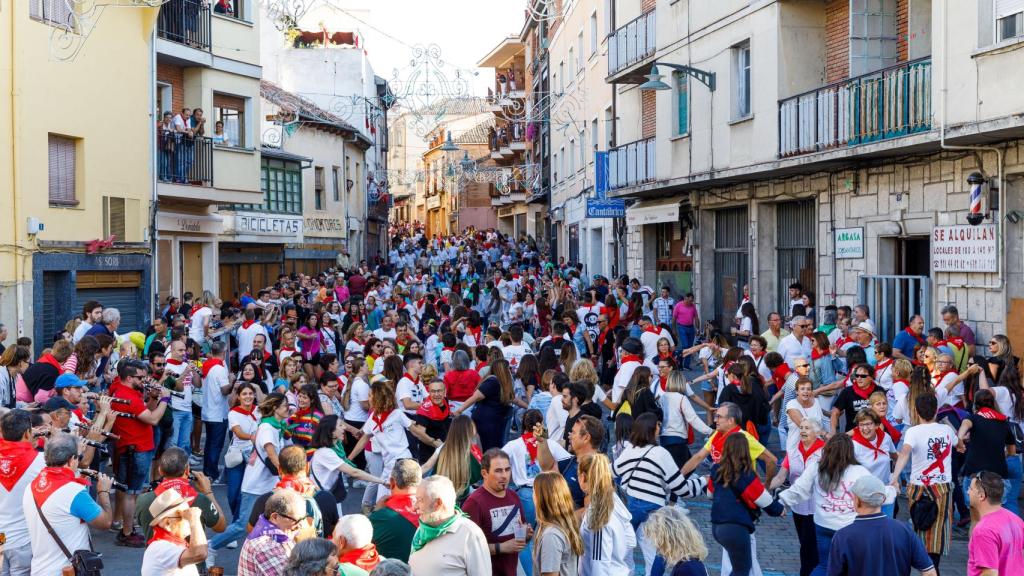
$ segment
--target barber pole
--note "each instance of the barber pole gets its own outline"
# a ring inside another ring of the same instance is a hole
[[[969,203],[969,209],[966,220],[972,225],[976,226],[980,224],[984,218],[982,211],[982,195],[983,187],[986,181],[985,177],[981,174],[977,172],[973,172],[968,176],[967,181],[970,186]]]

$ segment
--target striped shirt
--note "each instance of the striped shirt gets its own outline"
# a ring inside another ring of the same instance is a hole
[[[694,476],[688,479],[682,475],[670,453],[660,445],[638,447],[628,446],[613,463],[613,472],[620,480],[621,485],[628,496],[663,506],[667,504],[667,497],[671,492],[681,497],[692,497],[702,494],[706,487],[707,478]]]

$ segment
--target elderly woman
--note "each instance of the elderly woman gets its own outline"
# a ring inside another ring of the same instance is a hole
[[[338,569],[338,550],[335,544],[329,540],[318,538],[311,538],[300,542],[292,549],[285,567],[285,576],[331,576],[341,573]]]

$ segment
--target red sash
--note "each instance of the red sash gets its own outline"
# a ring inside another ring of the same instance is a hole
[[[481,463],[483,455],[481,448],[475,444],[471,444],[470,448],[470,452],[471,456],[475,459],[478,464]]]
[[[798,449],[805,465],[811,456],[816,452],[824,447],[825,442],[819,438],[809,447],[805,449],[802,441],[798,443]]]
[[[878,459],[879,455],[885,455],[885,451],[880,448],[884,440],[884,435],[877,431],[874,444],[873,442],[864,437],[859,428],[854,428],[852,436],[853,441],[872,450],[874,457],[874,461]]]
[[[385,507],[394,511],[418,528],[419,524],[419,516],[416,510],[414,496],[411,494],[392,494],[385,503]]]
[[[381,414],[377,414],[375,411],[371,416],[371,419],[374,423],[378,431],[382,431],[382,425],[387,419],[394,410],[389,410]]]
[[[153,535],[147,542],[148,546],[156,541],[161,540],[169,542],[180,548],[187,549],[189,544],[183,539],[158,525],[153,528]]]
[[[0,440],[0,485],[10,492],[35,460],[38,454],[33,445],[27,442]]]
[[[65,467],[45,467],[31,484],[31,489],[33,497],[37,505],[41,507],[45,503],[49,496],[65,485],[71,483],[76,483],[88,487],[90,483],[86,479],[76,477],[74,472],[70,469]]]
[[[202,375],[204,379],[208,376],[209,372],[216,366],[224,366],[224,362],[219,358],[207,358],[202,364]]]
[[[532,432],[525,432],[521,437],[528,453],[530,457],[530,463],[536,462],[538,450],[538,442]]]
[[[172,489],[176,491],[189,502],[190,506],[198,495],[198,493],[190,484],[186,478],[171,478],[161,482],[154,491],[154,494],[158,496],[167,490]]]

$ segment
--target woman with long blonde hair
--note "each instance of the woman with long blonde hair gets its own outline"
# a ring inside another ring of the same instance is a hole
[[[579,558],[583,553],[583,543],[574,514],[575,506],[567,483],[562,475],[555,471],[541,472],[534,478],[533,497],[536,512],[537,526],[533,550],[533,574],[540,576],[547,574],[569,575],[575,574]]]
[[[629,576],[633,562],[633,550],[637,544],[636,535],[631,525],[631,514],[624,503],[616,494],[609,460],[604,454],[598,453],[585,456],[578,462],[578,478],[582,491],[586,494],[587,505],[582,514],[581,534],[584,551],[580,558],[579,572],[585,575],[597,573],[619,576]]]
[[[461,505],[469,495],[472,487],[482,480],[481,465],[482,452],[475,442],[476,428],[471,418],[465,415],[461,415],[453,420],[444,444],[437,453],[436,460],[435,474],[442,475],[450,479],[455,487],[457,498],[457,504]],[[431,463],[427,462],[425,468],[429,467]]]

